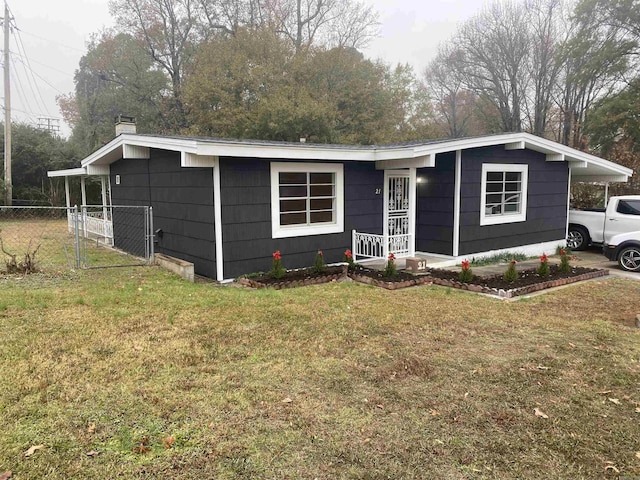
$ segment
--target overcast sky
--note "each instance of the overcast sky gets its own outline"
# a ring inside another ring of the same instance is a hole
[[[73,92],[73,75],[92,33],[113,25],[108,9],[108,0],[9,0],[9,6],[19,30],[11,36],[12,102],[13,120],[37,124],[39,117],[61,118],[55,99],[58,94]],[[379,38],[374,39],[364,54],[371,58],[380,58],[390,63],[410,63],[417,73],[421,73],[428,62],[435,54],[438,44],[451,36],[457,24],[476,13],[481,7],[485,0],[364,0],[374,5],[380,14],[381,25]],[[60,120],[63,134],[68,134],[69,130]]]

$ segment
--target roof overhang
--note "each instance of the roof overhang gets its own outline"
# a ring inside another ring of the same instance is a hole
[[[546,155],[546,160],[552,162],[568,162],[572,172],[572,182],[625,182],[633,174],[632,170],[601,158],[527,133],[508,133],[495,135],[402,145],[362,146],[305,144],[252,141],[241,141],[199,138],[154,136],[131,134],[122,134],[84,159],[80,168],[48,172],[48,176],[108,175],[108,165],[121,159],[132,159],[149,158],[151,148],[181,153],[181,166],[213,166],[214,159],[221,157],[243,157],[302,161],[306,160],[375,162],[377,169],[434,167],[436,155],[461,150],[503,145],[506,150],[530,149]]]

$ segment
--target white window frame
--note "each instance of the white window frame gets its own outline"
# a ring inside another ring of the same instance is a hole
[[[344,232],[344,169],[342,164],[318,163],[271,162],[270,168],[271,176],[271,201],[272,223],[272,238],[283,238],[325,234],[340,233]],[[307,225],[300,225],[280,226],[280,206],[279,175],[282,172],[335,173],[335,222]]]
[[[482,164],[482,180],[480,210],[480,226],[513,223],[526,221],[527,215],[528,181],[528,165],[524,164]],[[500,215],[486,215],[487,175],[490,172],[517,172],[521,173],[521,207],[519,213],[504,213]]]

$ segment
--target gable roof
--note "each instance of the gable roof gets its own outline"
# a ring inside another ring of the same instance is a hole
[[[526,133],[507,133],[503,134],[466,138],[429,140],[382,145],[345,145],[300,143],[254,140],[220,139],[207,137],[165,136],[134,134],[121,134],[83,160],[80,168],[48,172],[48,176],[108,175],[108,165],[122,158],[149,158],[149,148],[180,152],[182,166],[213,166],[213,160],[218,157],[247,157],[273,159],[376,162],[377,168],[400,168],[409,166],[424,167],[435,165],[435,156],[440,153],[483,147],[503,145],[508,150],[529,149],[545,154],[548,161],[565,161],[571,164],[573,181],[626,182],[634,172],[630,169],[590,154]]]

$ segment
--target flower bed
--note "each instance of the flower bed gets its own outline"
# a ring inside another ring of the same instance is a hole
[[[518,278],[511,282],[505,280],[503,275],[497,275],[485,277],[476,276],[469,282],[460,282],[458,272],[446,270],[432,269],[425,272],[431,277],[433,284],[457,288],[474,292],[490,294],[505,298],[510,298],[531,293],[545,289],[556,287],[608,275],[608,270],[593,269],[581,267],[573,267],[567,272],[562,272],[557,265],[549,265],[549,275],[545,277],[539,275],[536,269],[531,269],[518,272]]]
[[[286,271],[281,278],[275,278],[269,273],[253,277],[242,277],[237,281],[243,285],[255,288],[261,288],[270,287],[276,289],[280,289],[325,283],[342,279],[346,277],[348,264],[334,266],[327,266],[323,272],[318,272],[314,269],[310,268]]]
[[[418,276],[405,272],[398,272],[392,276],[385,276],[383,271],[369,269],[362,267],[358,267],[348,272],[348,276],[355,281],[363,283],[377,286],[391,290],[419,285],[429,285],[433,282],[430,276],[422,275]]]

